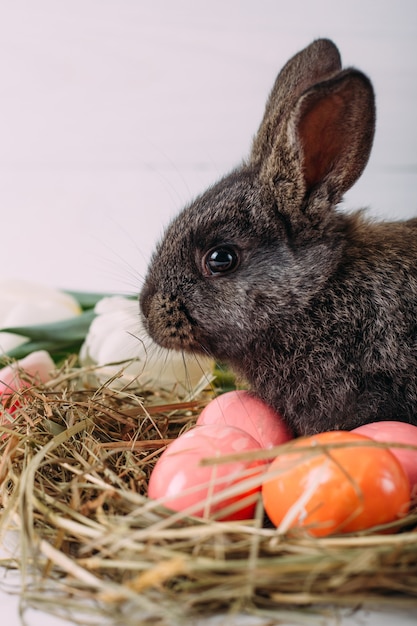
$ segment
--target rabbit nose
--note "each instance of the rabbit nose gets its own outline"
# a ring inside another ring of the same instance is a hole
[[[140,310],[145,318],[148,318],[149,316],[151,306],[151,302],[154,291],[150,287],[149,285],[146,285],[141,291],[139,295],[139,306]]]
[[[150,337],[159,344],[162,345],[164,332],[161,313],[155,294],[152,289],[145,289],[140,293],[139,300],[139,307],[145,328]]]

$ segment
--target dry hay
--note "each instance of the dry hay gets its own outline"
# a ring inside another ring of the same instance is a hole
[[[189,403],[161,391],[141,391],[141,395],[112,390],[107,386],[91,388],[86,371],[65,364],[47,384],[30,387],[10,398],[6,407],[18,401],[13,424],[3,425],[0,461],[2,515],[0,525],[2,538],[12,527],[18,530],[19,556],[2,563],[21,570],[23,579],[22,605],[36,607],[88,624],[172,624],[219,612],[240,612],[269,617],[279,624],[280,616],[300,620],[296,623],[313,623],[315,611],[328,604],[354,607],[374,603],[402,607],[417,605],[417,512],[409,514],[396,534],[366,533],[318,539],[281,533],[265,524],[260,504],[256,520],[247,523],[210,521],[170,513],[147,498],[147,484],[153,466],[166,445],[182,431],[192,426],[202,406],[213,396],[206,390]]]

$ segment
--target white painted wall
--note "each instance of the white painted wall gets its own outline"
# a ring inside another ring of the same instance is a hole
[[[346,199],[346,207],[370,206],[373,214],[396,219],[417,214],[417,2],[411,0],[85,0],[0,0],[0,198],[2,277],[32,279],[60,288],[135,292],[139,289],[148,256],[166,221],[188,200],[240,161],[247,151],[262,115],[265,101],[279,68],[294,53],[318,36],[332,37],[339,46],[345,63],[358,66],[372,77],[378,97],[378,125],[374,151],[365,174]],[[362,613],[342,624],[415,624],[416,613],[404,614],[385,610],[385,615]],[[0,592],[1,607],[8,626],[18,626],[17,599]],[[63,623],[32,611],[27,623],[53,626]],[[1,590],[7,583],[11,576],[2,579]]]
[[[240,161],[245,156],[262,115],[265,101],[277,73],[289,56],[318,36],[330,36],[339,45],[345,64],[358,66],[372,77],[378,97],[378,125],[374,151],[365,174],[346,199],[347,207],[370,206],[373,214],[396,218],[417,214],[417,125],[414,120],[417,100],[417,5],[414,0],[379,1],[371,0],[303,0],[152,0],[22,0],[15,2],[0,1],[0,214],[2,218],[3,273],[7,276],[40,280],[52,286],[79,289],[137,292],[151,249],[167,221],[181,206]]]

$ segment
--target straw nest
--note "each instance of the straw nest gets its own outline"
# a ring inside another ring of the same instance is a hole
[[[194,620],[203,615],[234,612],[263,616],[278,624],[280,617],[303,623],[317,623],[317,614],[328,604],[354,607],[372,603],[409,607],[417,604],[417,512],[411,512],[395,534],[364,533],[319,539],[279,532],[264,523],[262,506],[253,522],[218,522],[174,514],[147,498],[147,481],[158,457],[172,439],[195,423],[196,416],[213,394],[206,389],[189,402],[162,391],[142,390],[137,393],[111,390],[109,385],[91,387],[88,372],[66,363],[47,384],[32,386],[10,398],[5,409],[18,402],[12,421],[2,426],[0,466],[2,514],[0,520],[1,538],[13,531],[18,538],[18,555],[2,561],[4,566],[20,568],[23,579],[22,605],[41,608],[86,624],[183,624],[186,618]]]

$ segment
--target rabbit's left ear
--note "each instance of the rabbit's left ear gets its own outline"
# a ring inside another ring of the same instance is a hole
[[[375,109],[373,88],[368,78],[360,71],[348,69],[327,80],[310,87],[301,95],[277,134],[273,150],[261,166],[260,175],[262,182],[274,192],[281,211],[286,214],[294,232],[303,232],[308,237],[308,225],[313,226],[315,231],[324,229],[332,209],[361,174],[369,158],[373,140],[375,124]]]
[[[254,139],[250,156],[251,164],[257,166],[271,154],[274,141],[283,122],[291,111],[301,95],[310,87],[327,79],[341,71],[341,61],[339,51],[333,42],[328,39],[318,39],[292,57],[285,65],[279,73],[267,101],[263,118],[257,134]]]
[[[299,100],[290,118],[287,130],[298,143],[302,164],[303,175],[307,192],[322,184],[326,184],[331,192],[337,196],[333,200],[338,201],[360,176],[368,160],[372,146],[375,124],[375,111],[373,90],[369,79],[362,73],[356,70],[347,70],[334,78],[310,88]]]

